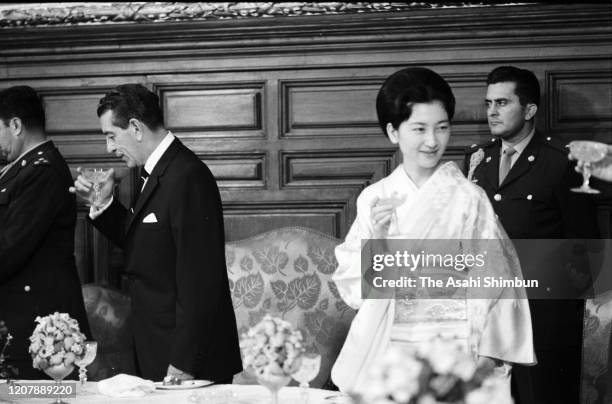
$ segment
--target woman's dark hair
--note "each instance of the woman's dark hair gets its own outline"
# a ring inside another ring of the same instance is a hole
[[[137,119],[146,125],[149,129],[157,129],[163,126],[163,117],[159,102],[158,96],[140,84],[125,84],[117,87],[102,98],[99,103],[97,110],[98,118],[110,109],[113,113],[113,124],[121,128],[127,129],[130,119]]]
[[[396,130],[401,123],[410,117],[412,113],[412,108],[415,103],[430,103],[434,101],[440,101],[447,112],[449,120],[453,118],[455,106],[455,98],[449,85],[441,76],[429,69],[420,67],[409,67],[396,72],[387,78],[379,91],[376,101],[376,106],[379,124],[384,134],[387,135],[386,127],[389,122]]]

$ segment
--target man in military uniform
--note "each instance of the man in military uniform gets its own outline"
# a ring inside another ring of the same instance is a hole
[[[47,139],[44,132],[45,118],[42,103],[35,91],[28,86],[17,86],[0,91],[0,154],[8,163],[0,173],[0,320],[4,321],[14,338],[6,352],[10,357],[8,362],[19,369],[19,378],[43,378],[44,374],[34,369],[28,352],[29,338],[35,326],[34,318],[56,312],[65,312],[78,321],[81,329],[89,338],[90,334],[79,280],[74,258],[74,232],[76,221],[76,197],[67,191],[73,181],[68,166],[51,140]]]
[[[581,179],[574,169],[574,164],[568,160],[568,150],[562,142],[535,130],[535,117],[538,110],[540,90],[538,80],[531,71],[508,66],[495,68],[488,76],[486,100],[488,124],[493,137],[487,143],[469,147],[465,167],[469,178],[485,190],[508,236],[515,239],[544,239],[599,238],[594,202],[589,195],[571,192],[570,188],[580,185]],[[513,394],[519,403],[578,403],[580,376],[580,350],[582,333],[583,301],[575,299],[561,300],[530,300],[535,347],[538,364],[531,368],[517,367],[513,370]],[[555,279],[559,287],[572,289],[561,283],[570,277],[567,261],[561,255],[558,266],[551,266],[556,272],[547,274],[523,272],[525,279]]]

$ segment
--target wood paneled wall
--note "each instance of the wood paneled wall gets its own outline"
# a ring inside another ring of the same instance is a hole
[[[538,119],[538,129],[566,139],[592,139],[612,143],[612,21],[609,4],[591,5],[544,5],[418,10],[407,13],[364,14],[171,23],[0,29],[0,87],[27,83],[41,92],[46,107],[48,131],[73,167],[89,164],[118,167],[123,163],[107,154],[95,112],[99,98],[117,83],[140,82],[159,94],[167,126],[207,163],[218,180],[223,198],[227,239],[238,239],[284,225],[307,226],[343,238],[354,218],[356,197],[364,187],[390,173],[401,162],[398,152],[378,128],[374,106],[376,94],[384,78],[400,68],[411,65],[428,66],[441,74],[450,82],[458,102],[447,159],[462,160],[464,146],[484,141],[489,137],[483,100],[486,74],[497,65],[511,64],[535,71],[544,92]],[[76,256],[83,280],[119,284],[123,257],[85,221],[87,207],[80,205]],[[134,189],[134,174],[124,169],[118,197],[127,202]]]

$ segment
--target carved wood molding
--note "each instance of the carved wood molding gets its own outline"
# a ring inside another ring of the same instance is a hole
[[[504,6],[497,5],[491,6],[401,10],[397,9],[387,12],[353,12],[345,14],[333,14],[282,16],[271,18],[235,18],[203,20],[60,26],[24,26],[0,28],[0,55],[6,63],[17,62],[43,62],[47,60],[64,60],[67,55],[76,60],[107,60],[117,58],[176,57],[224,55],[228,56],[237,52],[244,55],[267,53],[282,54],[290,52],[316,52],[347,49],[363,50],[404,47],[418,48],[437,46],[465,46],[465,41],[476,42],[486,46],[493,46],[498,43],[508,43],[511,39],[523,44],[560,43],[579,38],[590,43],[609,43],[612,32],[612,18],[608,4],[536,4]]]
[[[199,2],[195,3],[181,2],[130,2],[118,3],[88,2],[64,4],[58,3],[9,4],[0,7],[0,27],[41,26],[49,25],[62,26],[89,24],[107,24],[210,20],[241,19],[264,17],[276,17],[387,12],[434,8],[480,7],[521,3],[472,1],[464,2],[431,2],[422,2],[276,2]]]

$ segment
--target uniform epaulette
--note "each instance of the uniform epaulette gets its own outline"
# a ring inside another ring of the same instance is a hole
[[[42,157],[35,160],[34,159],[33,165],[50,165],[50,163],[46,158]]]
[[[494,146],[499,142],[498,138],[492,137],[491,139],[485,142],[479,143],[475,143],[471,145],[466,147],[465,150],[466,154],[471,154],[479,150],[480,149],[485,149]]]
[[[19,164],[23,167],[30,166],[51,165],[50,161],[49,160],[45,155],[43,151],[40,151],[34,155],[28,156],[22,159],[22,160]]]
[[[564,154],[566,156],[569,152],[567,144],[564,140],[557,137],[547,136],[543,136],[541,140],[543,144],[556,150]]]

